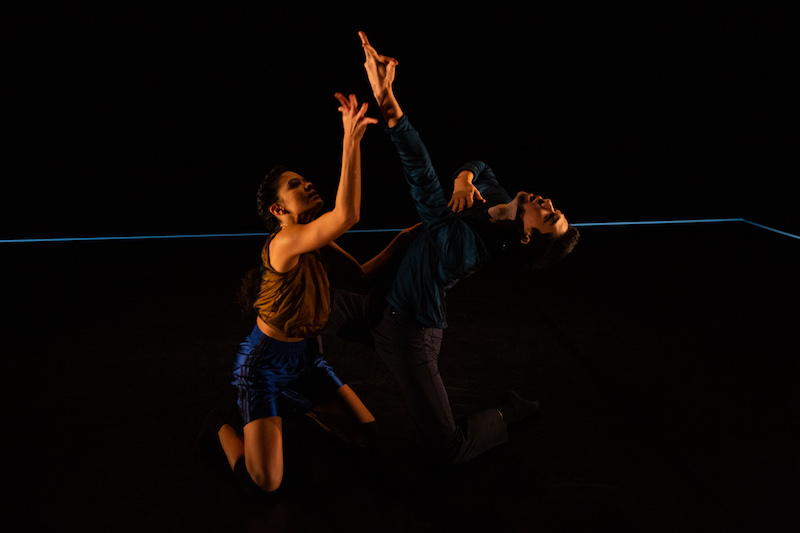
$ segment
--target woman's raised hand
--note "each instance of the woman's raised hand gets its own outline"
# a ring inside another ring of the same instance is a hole
[[[387,95],[391,93],[392,86],[395,76],[395,67],[399,64],[396,59],[378,54],[376,50],[371,46],[367,37],[363,31],[359,31],[358,34],[361,40],[365,55],[366,60],[364,64],[374,96],[380,105]]]
[[[342,119],[344,131],[345,139],[350,139],[357,142],[361,140],[369,124],[377,124],[379,120],[365,116],[369,105],[365,102],[359,107],[355,94],[351,94],[349,98],[338,92],[334,95],[341,104],[338,109],[342,114]]]

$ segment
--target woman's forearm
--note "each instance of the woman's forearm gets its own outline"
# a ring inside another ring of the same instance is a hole
[[[361,267],[364,278],[368,280],[381,271],[384,266],[401,251],[405,249],[407,244],[400,233],[384,249],[375,256],[360,266]]]
[[[336,223],[337,229],[347,230],[360,220],[361,194],[361,141],[368,125],[378,123],[377,119],[365,116],[369,106],[365,103],[359,107],[356,97],[352,93],[347,99],[342,93],[336,93],[336,97],[342,106],[338,109],[342,112],[343,129],[344,131],[340,178],[333,210],[329,213]]]
[[[341,173],[334,206],[332,212],[342,224],[351,226],[357,223],[360,219],[361,195],[361,154],[360,141],[345,137],[343,144]]]
[[[361,265],[362,272],[365,278],[369,278],[379,273],[384,267],[402,254],[407,248],[416,233],[422,227],[420,222],[415,225],[402,231],[380,252],[374,257]]]
[[[396,264],[406,251],[411,242],[421,229],[421,222],[414,226],[401,231],[383,250],[374,257],[363,263],[358,261],[334,242],[329,245],[330,252],[328,268],[329,275],[336,285],[352,292],[367,294],[373,289],[382,272]]]

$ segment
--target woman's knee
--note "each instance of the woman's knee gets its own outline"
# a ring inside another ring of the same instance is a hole
[[[277,491],[282,482],[282,472],[280,473],[265,471],[259,471],[257,470],[251,474],[254,484],[262,491],[266,493],[271,493]]]
[[[273,492],[278,489],[282,481],[284,470],[282,448],[282,423],[280,417],[271,417],[252,421],[244,427],[244,445],[246,461],[240,460],[242,464],[240,468],[245,471],[253,486],[257,487],[261,492]]]
[[[246,462],[248,472],[256,485],[264,492],[270,493],[275,491],[280,487],[283,477],[283,463],[281,458],[271,456],[266,458],[257,458]]]
[[[257,496],[265,494],[273,493],[278,490],[282,482],[283,471],[278,472],[274,470],[270,470],[257,465],[249,465],[242,456],[237,462],[234,468],[234,473],[241,488],[248,494],[252,496]]]

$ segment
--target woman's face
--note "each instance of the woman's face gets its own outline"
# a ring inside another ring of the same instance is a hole
[[[540,232],[553,234],[554,237],[558,237],[567,231],[569,224],[566,218],[561,211],[555,209],[551,200],[532,193],[522,191],[517,194],[518,206],[522,217],[524,229],[526,236],[530,235],[531,228],[535,228]]]
[[[311,218],[316,215],[323,206],[324,202],[314,188],[312,183],[293,171],[286,171],[280,177],[280,182],[278,188],[278,195],[280,207],[284,210],[285,214],[293,214],[297,216],[299,221],[301,219]]]

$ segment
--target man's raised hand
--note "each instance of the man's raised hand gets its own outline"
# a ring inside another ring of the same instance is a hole
[[[395,69],[398,64],[396,59],[386,56],[378,54],[374,47],[370,44],[366,35],[363,31],[359,31],[358,34],[361,40],[365,55],[365,61],[364,65],[374,96],[380,105],[384,100],[392,92],[392,86],[395,76]]]

